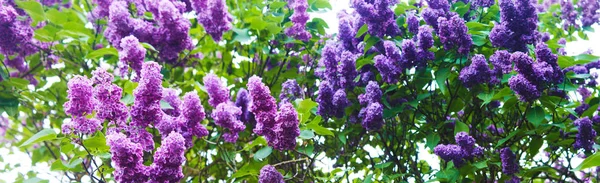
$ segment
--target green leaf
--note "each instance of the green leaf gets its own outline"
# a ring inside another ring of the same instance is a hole
[[[493,90],[491,93],[481,93],[477,95],[478,98],[484,101],[485,102],[481,105],[483,105],[487,104],[491,102],[494,96]]]
[[[571,171],[578,171],[589,168],[600,166],[600,152],[596,152],[596,153],[588,157],[579,165],[574,169]]]
[[[95,59],[99,57],[102,57],[106,55],[113,55],[118,56],[118,51],[114,48],[100,48],[102,49],[95,50],[87,54],[86,57],[88,59]]]
[[[529,152],[528,156],[531,157],[533,157],[538,154],[538,153],[540,149],[543,144],[544,140],[543,139],[539,137],[536,137],[532,139],[529,145]]]
[[[234,27],[232,30],[235,34],[234,35],[234,41],[237,41],[243,43],[247,42],[251,40],[251,36],[249,34],[248,29],[238,29]]]
[[[380,39],[376,37],[373,37],[368,34],[365,36],[364,43],[365,41],[365,46],[363,52],[365,53],[373,46],[380,41]]]
[[[521,129],[513,131],[512,131],[508,136],[498,141],[498,145],[497,143],[496,148],[500,147],[507,141],[513,137],[518,134],[523,133],[523,130]]]
[[[539,106],[535,106],[535,107],[528,111],[526,115],[526,119],[534,125],[534,127],[536,127],[540,125],[541,123],[545,118],[545,114],[544,109]]]
[[[393,163],[391,162],[386,162],[388,163],[383,163],[377,164],[376,163],[375,168],[382,169],[387,167],[391,165]]]
[[[23,90],[26,89],[30,82],[28,81],[30,80],[20,78],[12,77],[7,80],[7,81],[10,85]]]
[[[108,151],[109,148],[106,144],[106,140],[105,136],[101,133],[97,133],[97,134],[90,138],[86,139],[83,141],[83,145],[88,149],[100,152],[104,152]]]
[[[267,143],[264,137],[260,136],[259,137],[253,140],[252,143],[246,143],[245,147],[241,150],[244,151],[248,151],[254,147],[259,146],[257,145],[261,145],[266,146],[267,144]]]
[[[334,136],[334,133],[328,129],[319,125],[318,122],[312,122],[308,124],[307,125],[308,128],[313,130],[316,133],[320,135],[325,135]]]
[[[169,103],[164,100],[160,100],[160,105],[161,109],[166,110],[170,109],[174,109]]]
[[[573,58],[569,56],[558,56],[558,64],[562,70],[563,69],[564,69],[571,66],[575,65],[575,62]]]
[[[42,179],[35,177],[22,181],[24,182],[21,183],[47,183],[50,181]]]
[[[288,3],[286,2],[272,2],[269,7],[271,9],[278,9],[283,7]]]
[[[456,121],[455,124],[455,128],[454,133],[457,134],[459,132],[465,132],[469,133],[469,126],[466,124],[462,122],[458,121]]]
[[[254,160],[259,161],[261,161],[267,157],[272,153],[272,147],[268,146],[266,146],[257,151],[254,155]]]
[[[311,130],[302,130],[299,137],[303,139],[312,139],[315,135],[313,131]]]
[[[28,145],[44,141],[56,139],[57,134],[55,132],[53,129],[45,129],[40,131],[24,142],[18,147],[23,147]]]
[[[318,106],[318,104],[310,99],[310,97],[299,102],[298,105],[297,111],[300,113],[305,113],[309,112],[314,108]]]
[[[362,36],[368,31],[368,27],[367,24],[363,24],[357,32],[357,33],[355,37],[356,38],[358,38]]]
[[[439,134],[430,133],[427,137],[426,140],[427,138],[426,146],[430,148],[432,151],[435,147],[439,142],[441,140]]]
[[[373,174],[370,174],[366,176],[363,182],[364,183],[370,183],[374,180],[372,180],[373,178]]]
[[[43,8],[43,7],[39,2],[35,1],[15,1],[15,3],[29,15],[34,21],[38,22],[46,20],[45,14]]]
[[[441,67],[443,68],[439,68],[435,73],[435,79],[437,84],[442,92],[442,94],[447,95],[448,93],[448,91],[445,82],[448,77],[450,72],[450,68],[446,67]]]

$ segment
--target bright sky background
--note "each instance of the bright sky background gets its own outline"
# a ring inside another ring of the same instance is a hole
[[[5,148],[0,148],[0,155],[4,160],[4,162],[0,162],[0,167],[4,167],[8,164],[12,167],[20,163],[20,167],[15,168],[8,172],[0,173],[0,183],[5,182],[14,182],[20,172],[24,174],[30,170],[34,169],[41,173],[38,174],[39,178],[48,180],[52,183],[56,183],[61,182],[62,175],[56,172],[51,172],[48,165],[42,163],[32,167],[31,164],[31,159],[27,154],[23,153],[9,154],[9,150]],[[349,9],[349,0],[331,0],[332,10],[330,11],[318,13],[311,13],[311,18],[320,18],[326,21],[329,26],[327,33],[332,34],[337,33],[338,26],[337,13],[345,9]],[[589,33],[589,40],[580,41],[567,43],[566,50],[569,55],[574,55],[579,54],[591,48],[597,56],[600,52],[600,46],[596,45],[596,44],[600,43],[600,33]],[[419,158],[426,160],[433,169],[439,169],[439,159],[434,155],[429,153],[423,144],[419,144]],[[334,161],[323,156],[320,157],[324,158],[316,165],[326,171],[331,171]],[[363,148],[368,151],[372,157],[377,157],[384,154],[379,148],[376,148],[368,145]],[[582,160],[580,159],[575,159],[572,163],[577,164]],[[596,25],[595,24],[594,29],[600,32],[600,26]],[[361,177],[365,175],[359,174],[353,175],[353,177]]]

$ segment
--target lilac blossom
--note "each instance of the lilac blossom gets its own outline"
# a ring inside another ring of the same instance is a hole
[[[276,125],[273,130],[276,134],[277,139],[272,139],[267,143],[275,149],[282,151],[283,150],[291,150],[295,149],[296,145],[296,139],[300,134],[298,114],[291,103],[285,102],[280,105],[279,110],[280,110],[277,114],[275,119]]]
[[[229,90],[221,81],[215,74],[210,73],[205,76],[204,76],[203,80],[205,87],[210,99],[208,101],[211,106],[215,108],[220,104],[229,101]]]
[[[154,155],[154,161],[152,165],[148,168],[148,174],[150,179],[149,183],[175,182],[179,182],[183,178],[182,165],[186,158],[184,155],[186,150],[185,145],[185,140],[182,135],[176,132],[172,132],[163,138],[161,145],[157,150]]]
[[[270,165],[265,165],[265,166],[261,168],[259,175],[258,180],[259,183],[285,183],[285,182],[282,175],[272,166]]]
[[[114,172],[115,180],[119,182],[143,182],[147,181],[148,177],[147,172],[147,167],[143,163],[143,153],[141,145],[133,142],[123,134],[119,133],[113,133],[106,136],[107,145],[110,146],[111,158],[115,168]]]
[[[236,142],[238,138],[238,133],[244,130],[246,126],[237,118],[243,113],[240,109],[231,102],[225,102],[219,104],[213,111],[211,115],[214,120],[215,124],[229,130],[223,134],[223,138],[228,142]]]
[[[578,119],[574,121],[574,125],[578,128],[578,132],[576,136],[575,142],[572,146],[576,149],[586,149],[584,150],[589,151],[593,150],[593,145],[595,144],[596,132],[593,128],[593,124],[591,120],[587,117],[583,117]]]
[[[308,13],[306,11],[309,5],[308,4],[307,0],[290,0],[289,2],[291,7],[293,8],[294,12],[290,18],[291,22],[293,23],[292,27],[290,27],[285,30],[285,34],[288,36],[293,37],[296,39],[304,41],[308,41],[312,36],[306,29],[306,23],[309,19],[310,17]]]

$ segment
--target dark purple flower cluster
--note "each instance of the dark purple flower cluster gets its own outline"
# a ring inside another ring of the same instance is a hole
[[[446,0],[426,0],[426,1],[429,6],[423,10],[421,14],[424,20],[427,24],[432,26],[433,28],[437,30],[438,28],[438,18],[446,18],[450,17],[456,13],[450,12],[450,5],[448,1]]]
[[[204,0],[191,0],[191,4],[193,8],[198,14],[198,22],[202,24],[209,35],[216,41],[221,41],[223,33],[229,31],[232,27],[232,17],[228,10],[225,0],[212,0],[208,1]]]
[[[368,33],[374,36],[380,37],[389,36],[397,36],[401,34],[401,32],[395,20],[395,16],[393,10],[390,8],[397,3],[396,0],[382,0],[378,1],[362,0],[354,0],[351,5],[361,17],[362,21],[366,23],[368,27]]]
[[[399,76],[403,71],[401,65],[403,58],[400,51],[394,42],[390,41],[384,41],[383,43],[384,51],[382,51],[383,54],[378,55],[374,57],[374,62],[375,62],[374,66],[378,69],[381,75],[383,81],[389,83],[396,83]]]
[[[139,76],[145,57],[146,49],[140,44],[138,39],[134,36],[130,35],[130,36],[125,37],[120,41],[120,45],[121,49],[119,52],[119,69],[121,76],[125,76],[128,72],[128,67],[132,68],[136,73]]]
[[[407,28],[409,32],[416,35],[419,31],[419,21],[418,17],[413,14],[415,13],[407,13],[406,21],[407,23]]]
[[[443,45],[445,50],[448,50],[456,48],[459,54],[467,55],[470,51],[472,44],[472,40],[471,36],[467,33],[468,29],[466,25],[464,20],[457,15],[454,15],[448,19],[444,17],[438,18],[438,26],[437,33]]]
[[[513,70],[512,65],[513,67],[513,64],[510,59],[511,55],[508,51],[504,50],[498,50],[491,56],[490,57],[490,61],[494,67],[494,72],[498,74],[505,74],[509,73]]]
[[[21,77],[30,80],[30,83],[36,85],[38,81],[31,75],[24,76],[20,73],[28,73],[29,69],[29,65],[25,61],[25,57],[35,53],[39,50],[38,47],[48,47],[43,44],[40,44],[37,40],[33,39],[34,31],[30,24],[31,24],[31,20],[22,10],[14,8],[17,6],[11,1],[0,1],[0,54],[4,54],[4,60],[2,61],[6,67],[15,69],[16,71],[9,74],[10,77]],[[44,63],[48,66],[51,64]],[[0,76],[0,82],[2,79]]]
[[[495,76],[493,72],[490,68],[484,56],[480,54],[475,54],[471,59],[471,64],[468,66],[463,68],[460,73],[459,78],[465,86],[469,88],[476,85],[485,83],[492,84],[497,83],[498,79]]]
[[[360,111],[358,117],[362,119],[361,125],[367,130],[377,130],[381,128],[384,124],[383,115],[383,107],[381,103],[382,93],[377,82],[375,81],[369,81],[365,89],[365,93],[358,95],[359,103],[364,106]]]
[[[527,44],[532,44],[535,42],[537,25],[537,13],[533,1],[523,0],[500,0],[499,2],[501,18],[501,22],[495,25],[490,34],[490,40],[494,46],[506,48],[511,52],[518,51],[527,52]]]
[[[519,172],[519,167],[518,160],[516,156],[511,150],[508,146],[500,150],[500,155],[502,166],[502,172],[505,174],[509,175],[513,175]]]
[[[147,171],[147,167],[143,163],[143,151],[141,145],[133,142],[122,133],[113,133],[106,136],[107,144],[110,148],[111,155],[111,159],[115,169],[113,173],[117,182],[146,182],[148,178]]]
[[[116,1],[110,2],[108,9],[108,26],[105,31],[104,34],[107,39],[113,46],[119,50],[123,49],[120,42],[125,37],[131,35],[135,36],[139,41],[149,43],[159,51],[159,56],[161,61],[165,61],[173,64],[178,58],[179,53],[184,50],[192,47],[191,39],[188,34],[191,24],[187,19],[183,17],[183,10],[181,5],[185,6],[182,1],[172,2],[168,0],[146,1],[142,6],[138,6],[138,14],[141,15],[147,11],[153,14],[155,20],[148,20],[141,18],[137,18],[131,17],[128,7],[129,3],[122,1]],[[133,2],[133,4],[142,5],[141,2]],[[103,8],[100,6],[95,8],[98,9]]]
[[[268,141],[269,145],[278,150],[291,150],[295,149],[296,145],[296,138],[300,135],[299,122],[298,115],[292,104],[288,102],[284,102],[280,105],[279,110],[280,110],[277,114],[275,119],[276,123],[273,130],[276,136],[276,140]]]
[[[293,37],[298,40],[307,41],[312,37],[310,33],[306,30],[306,23],[310,17],[309,16],[309,15],[306,11],[308,7],[308,3],[307,0],[289,0],[288,2],[290,6],[294,9],[294,12],[290,18],[293,24],[292,27],[290,27],[285,30],[285,34],[288,36]]]
[[[161,146],[158,148],[154,155],[154,162],[148,169],[148,177],[150,178],[149,183],[159,183],[170,182],[174,183],[179,182],[183,178],[182,165],[186,159],[184,155],[186,149],[185,144],[185,140],[182,135],[176,132],[172,132],[162,140]]]
[[[242,112],[242,113],[239,118],[240,120],[246,124],[249,124],[254,125],[256,122],[254,118],[254,114],[250,112],[250,107],[252,103],[251,99],[247,90],[243,88],[242,88],[238,90],[237,97],[235,103],[237,107],[239,107]]]
[[[280,102],[292,102],[295,100],[303,97],[303,93],[302,89],[298,84],[295,79],[288,79],[287,81],[282,84],[282,88],[279,96]],[[239,95],[238,93],[238,97],[239,99]]]
[[[273,166],[269,165],[265,165],[265,166],[261,168],[258,180],[259,183],[285,183],[285,182],[281,173],[278,172]]]
[[[494,0],[475,0],[471,2],[474,7],[488,7],[492,6],[495,2]]]
[[[452,161],[457,168],[463,165],[464,161],[471,159],[475,157],[482,157],[484,152],[483,147],[477,146],[474,138],[470,136],[465,132],[460,132],[455,135],[455,140],[456,144],[441,144],[437,145],[434,149],[434,153],[444,160],[447,161]]]
[[[321,79],[328,81],[333,85],[334,89],[343,88],[351,88],[355,86],[355,82],[353,81],[358,74],[356,70],[356,60],[358,57],[358,55],[348,50],[344,50],[343,45],[333,41],[328,41],[322,51],[322,55],[319,61],[319,65],[324,68],[316,73]]]
[[[511,89],[517,93],[522,101],[533,101],[541,96],[541,92],[548,84],[558,84],[563,81],[564,75],[558,64],[556,55],[552,53],[545,43],[539,43],[536,47],[535,51],[537,58],[537,62],[534,62],[533,59],[523,52],[513,52],[510,58],[510,62],[515,64],[515,69],[518,73],[518,75],[514,76],[509,79],[509,85]]]
[[[334,88],[330,82],[326,80],[321,82],[319,86],[319,90],[318,95],[315,102],[319,103],[317,113],[325,118],[333,117],[340,118],[344,117],[344,112],[345,108],[349,106],[350,102],[347,98],[345,91],[342,89],[334,90]]]
[[[356,37],[357,32],[364,23],[361,21],[360,16],[355,11],[351,14],[346,13],[345,11],[341,11],[338,15],[339,25],[337,37],[344,49],[353,52],[358,52],[362,50],[357,50],[357,46],[362,40]]]
[[[578,119],[574,121],[574,125],[577,126],[579,132],[576,136],[575,142],[573,145],[575,149],[584,149],[587,151],[589,151],[593,150],[593,145],[595,144],[596,132],[593,128],[593,124],[589,117],[584,117]]]
[[[600,2],[596,0],[580,0],[577,5],[581,8],[582,14],[581,22],[583,27],[587,27],[600,22],[600,14],[598,11],[600,8]]]

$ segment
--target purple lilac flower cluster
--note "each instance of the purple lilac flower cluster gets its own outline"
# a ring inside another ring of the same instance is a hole
[[[115,84],[112,84],[113,76],[104,69],[103,68],[99,68],[92,72],[93,76],[92,81],[95,86],[94,88],[93,95],[98,102],[96,108],[97,112],[96,117],[102,121],[108,120],[108,131],[117,131],[124,130],[126,126],[126,121],[129,115],[127,106],[121,101],[122,89]]]
[[[148,176],[150,179],[147,183],[179,182],[183,178],[182,165],[186,158],[185,158],[184,154],[186,149],[185,144],[185,140],[182,135],[176,132],[171,132],[167,137],[163,139],[161,145],[157,150],[154,155],[154,161],[152,165],[148,169]]]
[[[508,146],[500,150],[500,155],[502,166],[502,172],[505,174],[509,175],[513,175],[519,172],[519,167],[518,160],[516,156]]]
[[[299,99],[303,97],[303,92],[301,87],[300,87],[295,79],[289,79],[282,84],[282,88],[280,93],[279,98],[281,102],[292,102],[297,99]]]
[[[120,42],[120,47],[122,48],[119,52],[119,72],[121,76],[125,76],[128,72],[128,67],[135,71],[138,76],[139,77],[145,57],[146,49],[141,45],[140,45],[139,41],[136,37],[129,35],[131,36],[124,37]]]
[[[270,89],[263,83],[261,78],[257,76],[252,76],[249,80],[247,86],[252,100],[252,104],[250,110],[254,115],[257,123],[255,129],[253,130],[256,134],[264,136],[270,146],[278,150],[290,150],[295,148],[296,144],[295,139],[300,135],[298,115],[291,103],[285,101],[280,104],[278,112],[276,108],[275,98],[270,95]]]
[[[593,145],[595,144],[596,132],[593,128],[593,124],[591,120],[587,117],[583,117],[578,119],[574,121],[574,125],[578,128],[578,133],[576,136],[575,142],[572,146],[576,149],[586,149],[584,150],[589,151],[593,150]]]
[[[276,170],[273,166],[269,165],[265,165],[265,166],[261,168],[259,175],[259,183],[284,183],[283,175]]]
[[[596,0],[582,0],[578,1],[578,6],[581,8],[582,14],[581,22],[583,27],[587,27],[600,22],[600,14],[598,10],[600,10],[600,2]]]
[[[369,81],[369,82],[365,89],[365,93],[358,95],[359,103],[364,106],[360,111],[358,117],[362,119],[361,125],[367,130],[377,130],[381,128],[384,124],[383,115],[383,105],[381,104],[382,92],[379,87],[376,81]]]
[[[217,125],[227,129],[229,131],[223,135],[224,139],[228,142],[233,142],[237,141],[239,132],[243,131],[246,127],[243,122],[239,119],[242,114],[242,110],[231,101],[230,100],[229,90],[221,81],[216,75],[212,74],[208,74],[203,78],[206,90],[210,98],[209,103],[214,109],[211,115]]]
[[[242,113],[239,118],[240,120],[246,124],[254,125],[256,122],[254,118],[254,114],[250,111],[250,107],[252,103],[252,101],[247,90],[243,88],[242,88],[238,90],[238,91],[235,103],[236,106],[239,107],[242,112]]]
[[[208,135],[208,130],[200,122],[205,119],[205,113],[199,97],[195,92],[187,92],[183,97],[183,102],[179,97],[175,90],[167,88],[163,90],[162,100],[168,103],[173,109],[162,109],[163,112],[161,121],[157,124],[154,125],[159,131],[162,136],[167,136],[173,132],[177,132],[181,134],[185,140],[185,144],[188,148],[192,146],[192,140],[193,136],[200,138]]]
[[[288,36],[293,37],[296,39],[304,41],[308,41],[312,36],[306,29],[306,23],[309,19],[310,18],[307,12],[306,11],[308,7],[308,3],[307,0],[289,0],[288,2],[290,6],[294,9],[294,12],[290,18],[293,24],[292,27],[290,27],[285,30],[285,34]]]
[[[141,145],[133,142],[122,133],[112,133],[106,136],[107,144],[110,148],[111,155],[111,159],[114,164],[114,174],[116,182],[143,182],[147,181],[148,177],[147,172],[147,167],[143,163],[143,149]]]
[[[318,110],[318,114],[319,114],[326,118],[331,117],[335,117],[339,118],[343,117],[344,110],[349,104],[346,94],[345,89],[353,88],[356,84],[353,79],[358,75],[356,68],[356,63],[357,55],[346,50],[342,51],[341,55],[338,55],[339,50],[344,46],[333,41],[328,41],[322,51],[322,56],[319,61],[319,65],[323,66],[325,69],[316,74],[323,80],[319,86],[319,92],[316,101],[319,105]]]
[[[456,144],[441,144],[437,145],[434,149],[434,153],[444,160],[453,162],[455,166],[459,167],[463,165],[465,161],[473,159],[475,157],[482,157],[485,150],[481,147],[476,145],[475,139],[467,134],[466,132],[460,132],[455,135],[455,140]]]
[[[541,91],[549,84],[557,84],[563,82],[564,75],[559,66],[557,60],[557,55],[552,53],[545,43],[539,43],[536,47],[535,51],[537,58],[537,62],[534,62],[533,59],[523,52],[513,52],[510,58],[510,63],[514,63],[515,69],[518,73],[517,75],[510,78],[509,83],[510,88],[518,94],[521,101],[533,101],[541,96]]]
[[[393,10],[390,8],[398,2],[395,0],[383,0],[379,1],[359,0],[354,0],[351,5],[361,17],[361,21],[366,23],[368,27],[368,31],[371,35],[379,37],[389,36],[393,37],[402,34],[395,20],[396,19]]]
[[[575,29],[579,29],[579,25],[577,24],[578,12],[576,11],[572,1],[570,0],[561,0],[560,3],[561,7],[561,11],[562,13],[560,18],[564,20],[563,27],[564,30],[568,30],[572,25]]]
[[[495,46],[506,48],[511,52],[518,51],[527,52],[527,44],[532,44],[535,42],[537,25],[537,13],[533,1],[519,0],[500,0],[499,2],[501,18],[501,22],[495,25],[489,35],[491,43]]]
[[[145,42],[150,44],[159,51],[160,60],[165,62],[174,63],[178,58],[179,53],[184,50],[192,47],[191,39],[188,34],[191,24],[187,19],[183,17],[182,2],[172,2],[168,0],[159,0],[155,1],[143,1],[144,6],[136,6],[146,8],[139,8],[137,13],[151,12],[154,16],[154,20],[151,21],[140,18],[131,17],[128,8],[128,2],[120,1],[106,2],[108,5],[108,26],[104,32],[105,36],[112,45],[119,50],[125,49],[121,45],[122,39],[127,36],[134,36],[141,42]],[[139,51],[136,51],[135,58],[139,60]],[[104,14],[103,10],[98,10],[99,14]],[[103,7],[104,3],[95,9],[99,9]],[[133,2],[134,4],[139,5],[141,2]]]
[[[485,83],[492,84],[498,83],[499,81],[495,76],[492,69],[490,69],[484,55],[476,54],[471,59],[471,64],[468,66],[463,68],[460,73],[459,78],[465,86],[469,88],[476,85]]]
[[[468,29],[466,25],[464,20],[457,15],[447,18],[443,17],[439,17],[437,21],[438,21],[437,25],[438,25],[437,33],[443,45],[445,50],[448,50],[456,48],[458,53],[463,55],[467,55],[470,51],[472,44],[472,40],[471,35],[467,33]]]
[[[374,57],[374,62],[375,62],[374,66],[378,69],[381,75],[383,81],[389,83],[396,83],[399,76],[403,71],[404,69],[402,68],[401,61],[403,57],[400,50],[393,41],[384,41],[383,46],[384,50],[381,52],[385,54],[378,55]]]
[[[220,41],[224,33],[232,29],[232,17],[228,10],[225,0],[191,0],[191,4],[193,8],[198,14],[197,18],[199,23],[203,25],[207,33],[216,41]]]
[[[65,113],[72,116],[71,121],[63,124],[62,128],[64,133],[70,133],[72,132],[77,133],[88,134],[92,134],[102,129],[101,123],[98,119],[92,118],[90,119],[85,116],[92,114],[92,113],[95,108],[98,101],[93,97],[93,90],[92,81],[84,76],[76,76],[68,81],[68,86],[67,94],[68,101],[64,103],[64,109]],[[73,131],[70,131],[72,127]]]
[[[151,124],[158,124],[162,120],[163,114],[160,105],[160,101],[162,98],[162,93],[163,89],[162,84],[162,74],[160,74],[161,66],[154,62],[145,62],[142,68],[138,87],[134,91],[135,100],[131,110],[131,119],[129,132],[133,138],[134,142],[142,144],[142,147],[147,151],[154,149],[154,143],[152,139],[152,135],[144,129]]]

